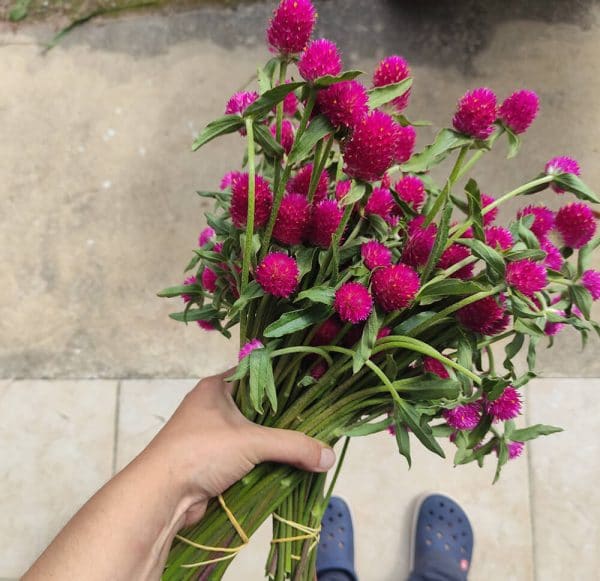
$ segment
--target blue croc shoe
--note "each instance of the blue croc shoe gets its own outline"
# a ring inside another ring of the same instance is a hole
[[[474,544],[473,531],[467,515],[457,502],[444,495],[432,494],[422,497],[416,504],[413,526],[411,556],[411,579],[436,579],[451,581],[465,581],[470,568]]]
[[[354,568],[354,541],[352,519],[348,505],[340,497],[331,497],[323,517],[317,554],[316,566],[318,579],[346,581],[358,581]]]

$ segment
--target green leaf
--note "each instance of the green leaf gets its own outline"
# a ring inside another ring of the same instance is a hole
[[[27,16],[28,12],[29,5],[31,4],[31,0],[17,0],[11,9],[9,13],[9,20],[13,22],[17,22],[23,19]]]
[[[230,317],[244,309],[249,302],[257,298],[260,298],[266,294],[257,282],[253,280],[249,283],[244,291],[240,296],[235,302],[232,307],[230,313]]]
[[[574,194],[579,199],[595,203],[600,203],[600,198],[576,175],[569,173],[565,173],[555,176],[553,182],[561,188]]]
[[[536,348],[539,341],[541,337],[535,336],[530,336],[527,357],[528,370],[533,373],[535,366],[537,353]]]
[[[351,205],[362,200],[364,196],[367,191],[367,184],[359,182],[353,182],[350,190],[346,196],[341,200],[340,204],[343,206]]]
[[[421,298],[427,298],[431,297],[442,298],[447,296],[466,295],[471,295],[486,290],[486,287],[479,283],[474,281],[465,281],[458,279],[449,278],[440,280],[426,284],[420,291],[417,296],[417,300]]]
[[[306,247],[302,246],[296,251],[295,256],[300,274],[300,278],[312,270],[312,265],[315,254],[318,250],[315,248]]]
[[[503,278],[505,273],[505,264],[504,259],[500,253],[485,244],[479,240],[473,239],[461,239],[460,243],[470,248],[473,254],[484,261],[493,280],[498,280]]]
[[[404,397],[411,400],[426,401],[441,399],[446,399],[451,400],[457,398],[460,392],[460,381],[453,379],[442,379],[428,375],[416,377],[414,383],[407,383],[406,380],[400,380],[392,383],[398,392]]]
[[[485,243],[485,238],[482,211],[482,205],[481,194],[477,183],[474,179],[470,179],[466,185],[465,188],[468,200],[468,213],[473,222],[472,225],[474,236],[476,239]]]
[[[521,146],[521,141],[520,137],[516,134],[508,127],[504,125],[504,130],[507,134],[508,146],[507,160],[508,159],[514,158],[518,153]]]
[[[296,140],[288,157],[288,163],[295,163],[302,160],[308,156],[318,141],[335,130],[326,117],[320,115],[311,120],[305,132],[301,135],[300,139]]]
[[[169,314],[169,317],[180,322],[191,322],[201,320],[223,319],[225,315],[217,311],[211,306],[207,306],[200,309],[191,309],[181,312],[173,313]]]
[[[315,79],[314,84],[317,88],[323,88],[331,86],[333,84],[344,81],[352,80],[363,74],[363,71],[357,70],[349,70],[343,72],[337,76],[327,75]]]
[[[250,373],[249,386],[249,396],[253,407],[258,413],[263,414],[264,412],[262,403],[264,399],[265,389],[265,384],[263,374],[263,367],[262,363],[263,359],[262,354],[267,353],[265,349],[255,349],[246,358],[249,362],[249,369]]]
[[[223,256],[219,253],[213,251],[202,249],[195,249],[194,252],[198,257],[208,262],[215,264],[219,264],[223,262]]]
[[[257,75],[259,91],[261,95],[272,88],[272,81],[275,70],[279,61],[278,57],[274,57],[268,61],[265,66],[261,68],[259,67],[257,71]]]
[[[515,318],[513,326],[514,330],[518,332],[526,334],[530,336],[544,337],[545,335],[543,327],[536,321],[540,321],[543,326],[544,319],[535,319]]]
[[[406,424],[425,447],[445,459],[445,454],[437,441],[433,435],[431,428],[427,423],[421,425],[418,413],[413,406],[402,400],[399,402],[395,401],[395,409],[400,419]]]
[[[314,303],[319,303],[327,305],[333,305],[335,294],[335,288],[324,286],[318,286],[307,290],[300,292],[294,302],[298,302],[302,300],[307,299]]]
[[[275,87],[266,91],[244,111],[244,117],[246,118],[251,117],[258,120],[266,115],[280,102],[284,100],[287,95],[306,83],[300,82],[290,82]]]
[[[389,230],[389,226],[384,218],[376,214],[368,214],[368,220],[380,240],[384,240],[388,235]]]
[[[501,396],[505,389],[510,383],[510,381],[504,378],[494,377],[484,377],[482,380],[482,386],[483,390],[486,395],[488,400],[493,401],[497,399]]]
[[[413,155],[409,161],[401,166],[402,171],[407,172],[422,173],[428,171],[434,166],[441,162],[451,151],[473,142],[472,139],[454,131],[449,129],[442,129],[438,134],[434,142],[428,146],[420,153]]]
[[[380,327],[380,321],[376,309],[373,309],[364,327],[362,335],[353,358],[353,373],[356,374],[364,365],[366,361],[370,358],[372,351],[377,339],[377,334]]]
[[[416,328],[425,323],[432,318],[437,315],[437,311],[423,311],[410,317],[398,325],[394,329],[394,335],[406,335],[410,336],[412,329]]]
[[[360,437],[369,435],[380,432],[386,429],[393,424],[393,418],[387,418],[378,422],[370,423],[365,423],[346,431],[341,435],[349,437]]]
[[[505,352],[506,356],[503,364],[504,368],[510,372],[512,377],[515,377],[514,371],[515,369],[512,360],[520,351],[523,346],[525,338],[524,334],[516,333],[513,338],[505,347]]]
[[[235,132],[244,126],[244,121],[239,115],[225,115],[208,124],[193,143],[192,147],[192,151],[196,151],[205,144],[219,136]]]
[[[593,300],[590,292],[586,288],[581,285],[573,285],[568,289],[573,302],[579,307],[586,320],[589,320],[591,316],[591,311]]]
[[[444,207],[437,230],[436,236],[433,247],[425,267],[421,276],[421,281],[426,281],[437,264],[443,253],[447,243],[453,207],[449,198],[447,198]]]
[[[536,424],[526,428],[514,430],[509,438],[513,441],[524,442],[532,440],[540,436],[544,436],[563,431],[563,428],[549,425]]]
[[[546,254],[543,250],[526,248],[522,250],[512,250],[504,254],[507,261],[512,262],[520,260],[528,259],[533,261],[537,261],[542,260],[546,258]]]
[[[191,285],[184,285],[169,287],[157,293],[157,296],[163,298],[171,298],[179,296],[183,294],[195,295],[196,294],[202,294],[203,290],[201,286],[193,284]]]
[[[402,415],[398,406],[394,406],[393,418],[395,437],[398,448],[400,454],[406,458],[410,470],[412,464],[410,448],[410,440],[408,431],[402,419]]]
[[[279,319],[269,325],[264,332],[264,336],[271,338],[281,337],[306,328],[316,323],[322,322],[330,313],[330,308],[321,304],[314,304],[305,308],[284,313]]]
[[[475,429],[470,432],[468,438],[468,447],[472,449],[481,442],[488,432],[492,424],[492,417],[487,415],[483,415]]]
[[[507,445],[505,440],[503,438],[498,440],[498,454],[497,467],[494,478],[493,483],[494,484],[498,481],[501,471],[502,467],[506,464],[509,458],[509,454]]]
[[[399,82],[379,87],[373,88],[368,91],[369,97],[368,105],[372,109],[378,108],[403,95],[409,90],[413,82],[413,78],[408,78]]]
[[[261,146],[264,152],[271,157],[281,157],[284,152],[283,148],[276,140],[269,128],[269,127],[261,123],[254,123],[254,133],[255,139]]]
[[[525,223],[523,219],[520,219],[517,224],[517,229],[518,237],[526,244],[527,248],[536,250],[540,248],[539,240],[535,235]]]

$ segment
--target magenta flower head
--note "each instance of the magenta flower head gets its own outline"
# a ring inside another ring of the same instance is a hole
[[[257,92],[252,91],[242,91],[234,94],[229,100],[226,105],[225,114],[236,114],[243,115],[244,111],[255,101],[257,100],[259,96]]]
[[[380,187],[374,188],[368,199],[364,209],[365,215],[378,215],[385,219],[390,213],[395,204],[394,198],[389,190],[385,188]]]
[[[313,168],[313,164],[310,163],[303,166],[296,174],[293,178],[289,180],[286,186],[286,191],[289,193],[296,193],[304,196],[308,195]],[[324,170],[319,177],[314,195],[314,201],[318,202],[327,197],[328,181],[328,175],[326,170]]]
[[[583,285],[590,293],[594,301],[600,299],[600,272],[595,270],[586,270],[583,274],[581,280]]]
[[[418,274],[409,266],[405,264],[397,264],[377,269],[373,272],[372,279],[373,292],[377,301],[385,311],[389,312],[394,310],[403,309],[410,305],[418,292],[420,287],[420,280]]]
[[[256,280],[266,293],[282,298],[287,298],[296,290],[299,280],[300,273],[295,259],[282,252],[273,252],[266,255],[256,269],[255,276]]]
[[[295,134],[293,125],[288,119],[283,119],[281,127],[281,139],[280,143],[284,150],[286,154],[289,154],[291,150],[294,143]],[[271,133],[275,139],[277,127],[275,122],[270,128]]]
[[[567,173],[579,176],[581,172],[578,162],[573,158],[565,156],[560,156],[550,159],[545,166],[545,173],[549,175],[559,175],[563,173]],[[554,184],[551,184],[551,187],[556,193],[561,194],[565,193],[565,190]]]
[[[484,335],[493,336],[505,330],[509,323],[509,317],[505,310],[504,302],[504,298],[501,294],[498,298],[490,296],[483,298],[460,309],[457,313],[457,318],[461,325],[470,330]]]
[[[483,222],[484,226],[490,226],[495,220],[498,214],[498,208],[497,206],[483,215]],[[481,193],[482,209],[486,208],[486,207],[495,202],[495,198],[489,194]]]
[[[342,71],[342,62],[340,53],[337,46],[334,42],[324,38],[311,41],[303,51],[298,64],[298,69],[302,77],[307,81],[313,81],[320,77],[327,75],[336,76]]]
[[[321,378],[328,370],[328,366],[325,361],[319,360],[317,363],[316,362],[310,371],[310,376],[317,380]]]
[[[183,285],[184,283],[184,286],[194,285],[198,283],[196,276],[190,276],[185,279]],[[191,301],[192,300],[192,296],[188,294],[181,294],[182,300],[186,303]]]
[[[476,427],[480,420],[480,406],[475,403],[468,403],[470,404],[460,405],[452,409],[444,410],[442,414],[448,425],[453,428],[459,430],[471,430]]]
[[[389,326],[385,326],[380,328],[378,332],[376,337],[377,339],[381,339],[389,336],[392,334],[392,330]]]
[[[596,231],[596,221],[592,209],[586,204],[578,202],[574,202],[566,205],[559,209],[556,215],[555,222],[555,226],[562,238],[566,246],[575,249],[580,248],[592,239]]]
[[[216,330],[216,328],[214,324],[210,321],[206,320],[198,320],[197,323],[200,328],[206,331],[211,331]]]
[[[517,214],[517,218],[521,218],[524,216],[530,215],[534,216],[534,220],[530,228],[533,233],[539,238],[545,237],[554,226],[555,217],[554,216],[554,212],[545,206],[541,205],[538,206],[530,205],[519,210]]]
[[[252,339],[252,340],[243,345],[239,352],[238,357],[239,362],[246,357],[250,355],[251,352],[258,349],[262,349],[265,347],[260,340],[256,339]]]
[[[546,268],[540,264],[528,259],[524,259],[513,262],[507,263],[506,270],[505,279],[508,285],[514,288],[526,296],[533,297],[535,293],[541,291],[547,284],[547,275]]]
[[[339,202],[350,192],[352,184],[350,180],[342,180],[337,183],[335,191],[335,199]]]
[[[313,209],[308,231],[308,239],[311,244],[324,248],[328,248],[331,244],[332,238],[340,223],[343,215],[343,212],[335,200],[323,200],[315,205]]]
[[[301,52],[308,42],[313,30],[317,17],[315,8],[310,0],[282,0],[274,11],[267,30],[267,42],[272,49],[283,54],[293,54]]]
[[[368,113],[368,96],[366,88],[359,82],[355,80],[348,80],[339,82],[319,91],[317,95],[316,105],[318,109],[334,126],[353,127]]]
[[[554,322],[548,321],[544,327],[544,331],[545,335],[550,336],[554,336],[558,334],[564,327],[564,323],[558,322]],[[563,310],[555,310],[555,313],[565,318],[566,314]]]
[[[212,293],[216,292],[217,288],[217,275],[210,267],[205,267],[202,272],[201,277],[201,281],[202,285],[207,291]]]
[[[537,116],[539,109],[539,98],[535,92],[527,90],[519,90],[510,95],[502,104],[499,109],[499,117],[505,124],[510,129],[517,134],[524,133],[529,127]]]
[[[283,101],[283,111],[286,116],[292,117],[296,114],[298,107],[298,99],[294,92],[289,92],[286,96]],[[285,83],[290,82],[289,80]]]
[[[378,87],[401,82],[409,77],[411,73],[410,68],[407,62],[403,57],[397,55],[393,55],[383,59],[378,65],[373,76],[373,86]],[[408,104],[410,93],[410,88],[407,91],[392,101],[392,105],[397,112],[403,111]]]
[[[453,119],[453,126],[459,132],[477,139],[485,139],[489,137],[494,129],[494,123],[497,117],[497,104],[496,95],[489,88],[479,88],[468,92],[460,99],[457,109]]]
[[[423,228],[423,224],[426,217],[420,216],[410,221],[408,225],[408,238],[402,253],[402,261],[411,266],[416,267],[425,265],[432,251],[437,233],[437,226],[433,223]]]
[[[547,253],[543,263],[546,267],[556,271],[560,271],[564,262],[564,260],[561,254],[559,249],[546,238],[540,238],[540,246],[543,251]]]
[[[212,241],[216,234],[214,229],[210,227],[206,227],[201,231],[199,235],[198,244],[200,247],[204,247],[206,245],[211,241]]]
[[[416,138],[416,132],[413,126],[399,126],[398,133],[398,137],[396,147],[395,162],[400,163],[404,163],[409,160],[412,155],[414,149]]]
[[[310,345],[316,346],[325,345],[329,345],[333,343],[336,337],[342,331],[342,326],[337,317],[334,316],[323,322],[316,330]]]
[[[248,209],[248,195],[249,177],[247,173],[243,173],[233,179],[232,188],[231,205],[230,210],[233,224],[238,228],[243,228],[246,226]],[[265,225],[271,213],[272,201],[272,195],[269,184],[262,176],[255,175],[255,206],[254,227],[259,228]]]
[[[509,460],[517,459],[522,453],[524,449],[525,444],[522,442],[515,441],[513,442],[509,442],[507,445],[508,450]]]
[[[484,232],[487,245],[496,250],[503,251],[508,251],[513,245],[514,241],[511,233],[508,229],[498,226],[491,226],[487,228],[486,227]]]
[[[367,288],[363,285],[357,282],[349,282],[342,285],[335,293],[334,308],[342,321],[354,324],[364,321],[368,318],[372,310],[373,304],[372,298]]]
[[[444,270],[454,265],[471,256],[470,250],[466,247],[459,244],[453,243],[443,252],[437,266],[440,269]],[[472,277],[474,265],[472,263],[464,266],[450,276],[464,280]]]
[[[447,370],[442,363],[438,360],[432,357],[424,356],[423,359],[423,367],[424,371],[435,375],[442,379],[449,379],[450,375]]]
[[[518,391],[513,386],[507,386],[502,393],[496,400],[490,401],[486,399],[483,400],[484,407],[489,415],[493,417],[495,421],[507,421],[515,418],[520,414],[522,405],[521,401],[521,397]]]
[[[376,109],[363,117],[354,127],[352,134],[345,146],[344,157],[346,164],[344,171],[349,176],[368,181],[374,181],[381,178],[397,159],[399,152],[399,146],[402,136],[402,127],[394,121],[392,117]]]
[[[392,252],[385,245],[375,240],[370,241],[362,244],[361,249],[361,256],[366,267],[370,270],[380,267],[389,266],[391,263]]]
[[[310,206],[306,197],[301,194],[291,193],[284,196],[281,203],[273,231],[273,236],[279,243],[292,245],[299,244],[305,239],[310,219]]]
[[[223,176],[220,183],[220,189],[223,191],[231,187],[235,179],[236,179],[243,174],[238,171],[230,171]]]
[[[400,199],[415,211],[419,211],[424,203],[426,195],[425,187],[423,181],[416,176],[406,175],[396,182],[395,189]]]

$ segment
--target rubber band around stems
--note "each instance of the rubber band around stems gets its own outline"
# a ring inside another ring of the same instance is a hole
[[[284,518],[273,512],[273,518],[278,521],[291,527],[299,531],[304,534],[292,536],[274,539],[270,542],[273,544],[313,539],[313,541],[309,547],[308,552],[311,552],[318,545],[320,537],[321,526],[314,528]],[[300,560],[300,556],[292,554],[291,558],[295,560]]]

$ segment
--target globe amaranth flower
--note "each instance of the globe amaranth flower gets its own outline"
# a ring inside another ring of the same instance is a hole
[[[398,158],[402,138],[403,128],[390,116],[380,111],[376,110],[364,116],[355,126],[344,148],[345,172],[348,176],[368,181],[379,180]]]
[[[289,154],[294,144],[295,135],[294,128],[293,124],[287,119],[283,119],[281,127],[281,138],[280,143],[286,154]],[[277,127],[276,123],[273,123],[270,129],[272,135],[276,140]]]
[[[272,49],[283,54],[294,54],[302,51],[310,39],[317,17],[315,8],[310,0],[282,0],[274,11],[267,30],[267,42]]]
[[[328,366],[323,359],[319,359],[313,366],[310,371],[311,377],[316,380],[320,379],[328,370]]]
[[[298,99],[294,92],[289,92],[285,97],[283,101],[283,111],[285,115],[290,117],[294,117],[297,111],[298,107]],[[287,84],[292,81],[286,81]]]
[[[545,238],[540,238],[540,246],[543,251],[546,252],[546,257],[543,262],[546,267],[556,271],[560,271],[564,262],[564,260],[559,250],[549,239]]]
[[[282,252],[271,252],[265,256],[261,263],[257,267],[255,273],[256,280],[265,292],[274,296],[282,298],[287,298],[295,291],[298,285],[300,275],[297,263],[295,259]]]
[[[343,180],[336,183],[335,195],[335,199],[339,202],[350,192],[352,184],[350,180]]]
[[[196,285],[198,281],[197,280],[196,276],[189,276],[191,277],[187,277],[184,281],[184,286]],[[182,299],[186,303],[191,301],[193,297],[191,295],[187,294],[181,294]]]
[[[486,244],[495,250],[508,251],[513,246],[514,242],[511,232],[507,229],[499,226],[491,226],[484,229]]]
[[[380,183],[381,187],[389,189],[391,188],[392,183],[390,175],[386,172],[382,177]]]
[[[485,139],[489,137],[494,129],[494,123],[497,117],[497,104],[496,95],[489,88],[478,88],[466,93],[459,101],[457,109],[453,119],[453,126],[459,132],[471,137],[478,139]]]
[[[585,271],[582,276],[581,281],[583,285],[590,293],[594,301],[600,299],[600,272],[595,270],[590,270]]]
[[[416,176],[406,175],[397,181],[394,188],[400,199],[415,211],[419,211],[424,203],[426,195],[425,187],[423,181]]]
[[[416,132],[413,126],[400,126],[398,130],[398,136],[396,144],[395,162],[401,164],[409,160],[413,153],[416,140]]]
[[[490,226],[495,220],[498,214],[498,207],[494,207],[494,208],[487,212],[483,214],[483,222],[484,226]],[[482,210],[486,208],[495,202],[495,198],[489,194],[481,193]]]
[[[596,231],[596,221],[592,210],[586,203],[574,202],[566,205],[559,209],[556,215],[555,222],[555,226],[566,246],[575,249],[580,248],[592,239]]]
[[[434,223],[424,226],[425,216],[420,216],[410,221],[408,225],[408,238],[402,252],[402,261],[407,264],[413,267],[418,267],[426,264],[434,245],[437,232],[437,227]]]
[[[254,102],[258,99],[259,96],[257,92],[253,91],[241,91],[234,94],[229,100],[226,105],[225,114],[236,114],[243,115],[244,111]]]
[[[364,209],[365,215],[377,215],[385,219],[391,212],[395,204],[394,198],[389,190],[385,188],[377,187],[372,192],[368,199]]]
[[[423,359],[423,367],[425,372],[431,373],[443,379],[449,379],[450,375],[448,371],[440,361],[432,357],[424,356]]]
[[[209,331],[216,330],[215,324],[208,320],[197,320],[197,325],[202,329],[206,331]]]
[[[420,280],[418,274],[409,266],[405,264],[397,264],[377,269],[373,272],[372,279],[372,286],[374,295],[377,302],[387,312],[405,308],[410,305],[420,288]]]
[[[296,175],[287,182],[286,189],[287,193],[296,193],[304,196],[308,196],[311,178],[313,171],[313,164],[310,163],[303,166],[296,174]],[[326,170],[324,170],[319,177],[314,194],[313,199],[316,203],[327,197],[328,181],[328,175]]]
[[[499,117],[505,124],[510,129],[517,134],[524,133],[530,126],[537,116],[539,109],[539,97],[535,92],[528,90],[519,90],[510,95],[502,104],[499,109]]]
[[[375,240],[371,240],[361,245],[361,256],[366,267],[370,270],[372,270],[378,267],[389,266],[391,263],[392,254],[390,249],[383,244]]]
[[[368,113],[368,96],[366,88],[359,82],[355,80],[348,80],[335,83],[328,87],[319,91],[317,95],[316,104],[317,110],[325,116],[334,126],[353,127]]]
[[[363,285],[357,282],[349,282],[342,285],[335,293],[334,308],[342,321],[354,324],[364,321],[368,318],[372,310],[373,304],[372,298],[367,288]]]
[[[550,336],[554,336],[558,334],[564,327],[564,323],[560,322],[548,321],[545,325],[544,331],[545,335]],[[554,312],[558,315],[565,317],[566,313],[561,310],[555,310]]]
[[[460,405],[454,408],[442,411],[442,414],[448,425],[453,428],[459,430],[471,430],[476,427],[480,420],[480,406],[475,403],[468,403],[470,404]]]
[[[214,293],[217,289],[217,281],[218,277],[214,270],[208,267],[205,267],[202,272],[201,277],[201,281],[203,288],[209,292]]]
[[[376,68],[373,77],[373,83],[374,87],[379,87],[401,82],[410,76],[411,72],[408,63],[403,57],[397,55],[393,55],[383,59]],[[403,111],[408,104],[410,93],[410,88],[406,92],[392,100],[391,104],[397,112]]]
[[[536,206],[530,205],[519,210],[517,214],[517,218],[521,218],[530,215],[534,216],[534,220],[530,228],[530,229],[538,238],[547,236],[554,226],[555,219],[554,212],[545,206],[541,205]]]
[[[302,77],[307,81],[313,81],[320,77],[327,75],[336,76],[342,71],[342,61],[340,53],[336,44],[330,40],[322,38],[311,41],[302,53],[298,65],[298,69]]]
[[[222,177],[219,188],[223,191],[231,187],[235,179],[242,175],[242,172],[236,171],[229,171]]]
[[[304,239],[306,235],[311,215],[310,206],[307,199],[304,195],[295,193],[285,195],[282,199],[273,230],[273,236],[279,243],[291,245],[300,244]]]
[[[581,172],[579,164],[575,159],[565,156],[557,156],[548,161],[545,166],[545,173],[549,175],[559,175],[563,173],[567,173],[579,176]],[[551,188],[558,194],[564,194],[565,190],[555,184],[551,184]]]
[[[248,209],[248,195],[249,177],[247,173],[241,173],[232,181],[232,188],[231,205],[230,210],[233,224],[238,228],[242,228],[246,226]],[[269,184],[262,176],[255,175],[255,204],[254,227],[259,228],[265,225],[270,215],[272,204],[272,194]]]
[[[513,386],[507,386],[499,397],[495,400],[491,401],[486,398],[483,399],[483,404],[488,414],[493,417],[495,421],[507,421],[515,418],[520,414],[522,405],[520,393]]]
[[[201,231],[199,235],[198,242],[199,247],[203,247],[207,245],[215,237],[216,233],[214,229],[210,227],[206,227]]]
[[[509,317],[506,311],[504,298],[501,294],[499,297],[495,297],[489,296],[465,306],[458,310],[456,315],[460,324],[467,329],[484,335],[493,336],[505,330],[509,323]]]
[[[466,247],[459,244],[453,243],[442,253],[437,265],[438,268],[444,270],[454,265],[471,256],[470,250]],[[457,278],[464,280],[471,278],[473,274],[474,265],[471,263],[464,266],[449,276]]]
[[[308,230],[308,241],[312,244],[323,248],[327,248],[331,245],[333,236],[342,220],[343,212],[335,200],[325,200],[318,202],[313,208]]]
[[[241,348],[238,355],[238,360],[240,361],[249,355],[255,350],[264,348],[264,346],[260,340],[256,339],[252,339],[244,345]]]
[[[376,337],[377,339],[381,339],[390,336],[392,333],[392,329],[387,326],[383,326],[385,327],[381,327],[377,333]]]
[[[315,346],[326,345],[331,345],[337,336],[342,331],[342,326],[337,317],[331,317],[319,325],[316,330],[311,341],[311,345]]]
[[[535,293],[541,291],[547,284],[547,272],[544,266],[529,259],[525,259],[507,263],[506,270],[505,279],[508,285],[514,288],[523,294],[529,297],[533,297]]]
[[[514,441],[507,444],[509,460],[517,459],[522,453],[524,449],[525,444],[522,442]]]

